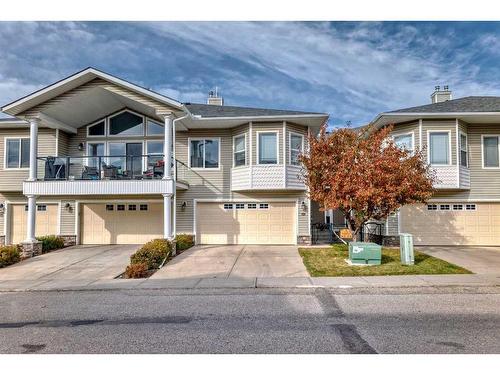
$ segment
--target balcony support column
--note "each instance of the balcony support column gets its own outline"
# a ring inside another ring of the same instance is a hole
[[[173,114],[165,114],[164,117],[164,131],[165,129],[164,136],[164,174],[163,179],[172,179],[171,173],[172,169],[172,144],[173,130],[172,132],[173,127],[172,123],[173,123]]]
[[[41,244],[35,237],[36,221],[36,195],[27,195],[28,202],[27,203],[28,208],[27,223],[27,236],[25,241],[21,244],[22,250],[22,256],[25,258],[40,255],[42,251]]]
[[[176,251],[175,250],[175,239],[173,234],[172,205],[172,194],[163,194],[164,206],[164,238],[169,240],[173,242],[172,254],[175,255]]]
[[[37,160],[38,132],[38,128],[41,121],[37,118],[29,118],[30,128],[30,151],[29,176],[28,181],[36,181],[37,177]]]

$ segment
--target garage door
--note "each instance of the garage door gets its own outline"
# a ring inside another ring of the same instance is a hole
[[[401,232],[414,234],[414,244],[425,245],[500,245],[500,204],[446,203],[435,203],[427,205],[414,205],[402,207],[400,215],[400,224]]]
[[[276,203],[270,202],[268,203],[198,203],[196,208],[197,224],[197,242],[201,244],[296,244],[296,204],[292,202],[284,202]]]
[[[58,204],[37,204],[35,235],[36,236],[53,235],[57,234],[58,214]],[[11,205],[11,242],[15,244],[20,243],[26,240],[27,228],[27,205],[22,204]]]
[[[99,203],[97,204],[82,204],[80,221],[81,225],[81,244],[141,244],[153,239],[163,237],[163,207],[161,204],[139,203],[128,203],[112,204]]]

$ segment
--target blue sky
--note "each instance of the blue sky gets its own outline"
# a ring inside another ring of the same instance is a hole
[[[218,85],[227,104],[324,112],[331,114],[330,125],[343,125],[350,120],[354,126],[364,124],[380,112],[429,103],[429,97],[435,85],[449,84],[455,98],[470,95],[500,95],[500,23],[472,22],[277,22],[160,22],[142,23],[120,22],[70,22],[42,23],[0,22],[0,105],[5,104],[88,66],[92,66],[185,102],[204,102],[208,91]]]

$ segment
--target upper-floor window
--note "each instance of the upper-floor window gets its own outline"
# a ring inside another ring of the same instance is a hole
[[[150,136],[159,135],[163,135],[164,133],[164,125],[149,119],[147,121],[147,135]]]
[[[233,153],[234,167],[243,166],[246,164],[246,136],[244,133],[243,135],[239,135],[234,137],[233,140]]]
[[[5,168],[29,168],[30,150],[30,138],[6,138],[5,143],[6,150],[5,159]]]
[[[299,156],[303,151],[303,148],[304,138],[301,134],[291,133],[290,134],[290,164],[295,165],[300,165]]]
[[[220,154],[219,146],[220,142],[218,138],[207,138],[205,139],[190,139],[189,144],[189,156],[190,154],[189,163],[191,168],[219,168],[219,164]]]
[[[109,118],[109,135],[114,136],[140,136],[144,135],[144,125],[143,116],[138,115],[133,113],[129,111],[124,111],[120,113]]]
[[[439,165],[450,165],[450,132],[429,132],[429,158],[430,164]]]
[[[87,127],[87,134],[89,137],[98,136],[105,136],[105,120],[101,120],[96,123],[92,124]]]
[[[496,168],[500,167],[499,162],[499,136],[482,136],[483,158],[483,168]]]
[[[277,136],[277,132],[259,132],[257,140],[258,140],[258,164],[278,164],[278,151]]]
[[[467,135],[461,132],[460,137],[460,165],[466,167],[468,166],[468,148]]]
[[[407,134],[396,135],[392,138],[394,139],[394,144],[399,148],[406,151],[413,152],[414,147],[413,142],[413,133],[409,133]]]

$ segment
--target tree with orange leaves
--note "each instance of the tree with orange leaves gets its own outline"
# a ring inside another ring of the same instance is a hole
[[[422,150],[409,151],[398,147],[390,136],[392,125],[379,130],[368,127],[361,132],[348,128],[337,129],[328,134],[324,124],[318,137],[309,136],[309,152],[300,156],[304,167],[304,180],[308,187],[311,200],[318,202],[321,210],[338,209],[344,214],[348,227],[356,239],[362,227],[368,220],[382,220],[402,206],[407,204],[425,202],[432,196],[435,177],[427,164]]]

